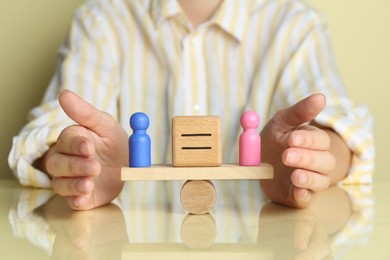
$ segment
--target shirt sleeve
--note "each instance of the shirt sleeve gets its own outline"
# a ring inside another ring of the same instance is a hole
[[[321,92],[326,96],[327,104],[325,108],[316,118],[316,122],[337,132],[345,141],[353,153],[352,165],[349,173],[343,183],[370,183],[372,179],[375,153],[372,130],[373,126],[373,119],[366,106],[354,102],[349,98],[337,68],[327,26],[322,16],[311,9],[301,13],[301,17],[298,21],[300,32],[295,34],[289,39],[288,50],[283,58],[280,79],[274,92],[274,96],[270,111],[271,115],[280,109],[291,105],[311,94]]]
[[[8,215],[8,219],[12,228],[14,237],[20,238],[25,238],[34,245],[44,250],[50,257],[56,236],[55,231],[54,231],[44,217],[36,213],[35,210],[48,202],[54,195],[53,191],[46,189],[23,189],[15,194],[15,201]]]
[[[118,76],[113,39],[104,15],[100,7],[96,4],[90,2],[76,11],[67,36],[58,53],[58,66],[41,104],[30,112],[28,124],[22,129],[18,136],[14,137],[8,160],[11,168],[22,185],[45,188],[52,187],[49,177],[32,166],[33,162],[44,154],[57,139],[62,130],[73,123],[62,110],[58,102],[58,95],[61,89],[69,89],[76,93],[96,107],[109,113],[114,117],[118,118],[117,103],[118,90],[117,86]]]
[[[348,252],[354,248],[366,245],[368,242],[368,238],[373,233],[375,217],[375,202],[372,189],[372,185],[343,185],[342,188],[348,195],[351,203],[352,213],[345,225],[337,232],[331,236],[331,247],[335,259],[343,259]]]

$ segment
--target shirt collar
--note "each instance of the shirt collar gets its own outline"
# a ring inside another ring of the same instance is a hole
[[[250,15],[253,5],[253,1],[249,0],[242,1],[232,0],[224,0],[212,19],[210,20],[212,21],[223,29],[227,33],[233,37],[240,42],[241,42],[244,36],[245,31],[248,26]]]
[[[153,0],[151,4],[151,8],[150,10],[152,19],[153,19],[156,26],[157,27],[165,20],[176,15],[181,14],[182,10],[179,4],[176,0]]]
[[[250,16],[254,1],[252,0],[239,1],[235,0],[224,0],[210,21],[211,24],[216,24],[224,31],[240,42],[245,34],[245,29],[247,28]],[[153,0],[150,11],[153,20],[157,28],[164,20],[182,13],[182,10],[177,0]]]

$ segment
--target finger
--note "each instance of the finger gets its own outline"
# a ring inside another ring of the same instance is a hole
[[[99,162],[94,159],[77,156],[66,155],[59,153],[51,153],[46,160],[46,168],[49,174],[54,177],[74,177],[93,176],[97,176],[100,172],[101,168]]]
[[[75,247],[74,243],[69,237],[66,233],[60,232],[58,232],[55,237],[55,239],[52,252],[51,259],[89,259],[91,258],[85,250],[82,250],[76,247]]]
[[[61,106],[66,114],[73,120],[80,125],[90,129],[100,136],[106,136],[110,134],[117,124],[113,117],[106,113],[97,109],[93,106],[74,93],[68,90],[65,90],[60,93],[59,97],[59,101]]]
[[[314,198],[315,193],[307,189],[300,188],[298,187],[294,187],[293,190],[292,197],[293,195],[292,201],[292,205],[294,205],[294,207],[301,208],[307,208],[312,202]]]
[[[75,247],[83,249],[88,248],[88,246],[92,242],[91,237],[91,225],[94,225],[93,221],[94,217],[94,214],[90,214],[89,211],[74,211],[69,221],[71,224],[66,226],[66,230],[69,237]]]
[[[300,250],[305,250],[307,247],[311,237],[313,230],[313,224],[311,221],[307,220],[300,220],[295,223],[294,240],[294,247]]]
[[[72,209],[77,210],[87,210],[92,209],[96,207],[96,204],[92,195],[93,194],[85,194],[87,195],[75,196],[71,196],[67,197],[67,200],[68,204]]]
[[[326,99],[324,95],[320,94],[314,94],[300,101],[294,105],[286,109],[279,111],[273,118],[274,122],[278,124],[282,131],[286,132],[302,124],[313,120],[324,108],[326,104]]]
[[[336,161],[334,157],[330,152],[326,151],[318,151],[306,149],[296,148],[287,148],[282,155],[282,160],[285,165],[295,168],[299,168],[308,170],[313,171],[324,174],[328,173],[334,170]]]
[[[52,184],[53,190],[58,194],[62,196],[78,196],[87,194],[92,192],[92,191],[94,187],[94,182],[89,178],[74,178],[58,177],[53,179]]]
[[[308,189],[314,191],[319,191],[324,190],[328,188],[330,184],[330,179],[328,175],[321,174],[301,169],[295,169],[291,175],[291,180],[292,182],[296,187]]]
[[[331,250],[327,232],[326,230],[318,225],[314,226],[313,231],[311,235],[310,240],[307,246],[303,251],[298,253],[295,259],[332,259],[331,254]]]
[[[288,138],[288,142],[289,146],[293,147],[304,148],[313,150],[324,151],[328,150],[330,146],[330,138],[328,134],[324,131],[315,127],[310,128],[292,131]]]
[[[63,130],[57,140],[56,147],[56,151],[60,153],[71,155],[86,156],[84,157],[92,156],[95,152],[95,148],[91,140],[87,137],[87,133],[84,133],[83,128],[79,126],[72,126]]]

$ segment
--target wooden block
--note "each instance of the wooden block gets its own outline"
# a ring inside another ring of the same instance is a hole
[[[215,188],[211,181],[207,180],[189,180],[184,183],[180,195],[180,200],[182,205],[186,210],[192,214],[198,215],[207,213],[214,207],[216,200],[216,193]]]
[[[217,180],[252,179],[273,179],[273,167],[269,164],[263,163],[259,166],[240,166],[236,164],[223,164],[219,167],[172,167],[172,165],[152,165],[151,167],[141,168],[121,167],[121,179],[124,181],[151,180]]]
[[[216,223],[213,216],[210,214],[197,215],[189,214],[183,219],[180,232],[182,241],[188,248],[200,250],[198,249],[205,249],[210,248],[215,241],[217,233]]]
[[[180,116],[172,118],[172,161],[174,167],[184,167],[207,166],[220,166],[222,161],[222,149],[221,126],[221,119],[217,116]]]

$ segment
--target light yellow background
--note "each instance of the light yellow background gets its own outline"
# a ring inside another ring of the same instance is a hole
[[[56,65],[55,60],[56,51],[63,39],[75,8],[84,2],[83,0],[36,0],[32,1],[22,0],[0,0],[0,157],[0,178],[13,178],[8,166],[7,159],[11,144],[12,138],[26,122],[26,115],[29,110],[40,102],[43,93],[49,82]],[[390,111],[390,17],[390,0],[308,0],[307,2],[325,14],[328,20],[336,54],[340,70],[350,95],[354,100],[364,103],[368,106],[375,118],[375,134],[377,153],[377,162],[375,178],[381,180],[390,180],[390,175],[386,170],[386,150],[390,145],[387,135],[390,131],[389,115]]]

